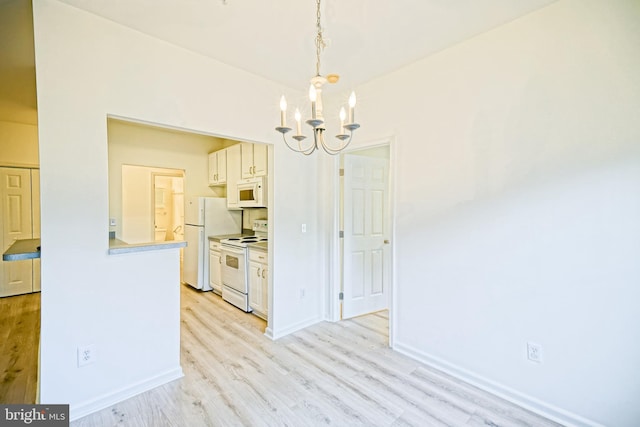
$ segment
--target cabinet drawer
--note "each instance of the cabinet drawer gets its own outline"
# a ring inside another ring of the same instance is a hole
[[[268,255],[266,251],[258,250],[254,249],[250,249],[249,253],[249,257],[250,261],[253,261],[258,263],[267,264],[268,260]]]
[[[211,240],[209,242],[209,248],[210,250],[219,251],[221,250],[221,246],[220,242]]]

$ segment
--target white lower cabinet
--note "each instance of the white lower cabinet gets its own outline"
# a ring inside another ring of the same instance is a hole
[[[220,242],[214,241],[210,241],[209,245],[209,283],[214,292],[218,294],[222,294],[221,266],[221,253]]]
[[[249,304],[252,309],[254,314],[266,320],[268,316],[268,261],[267,252],[261,249],[250,248],[249,253]]]

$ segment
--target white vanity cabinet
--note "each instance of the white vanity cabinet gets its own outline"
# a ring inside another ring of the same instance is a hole
[[[267,251],[263,249],[250,247],[249,250],[249,304],[252,309],[254,314],[266,320],[268,316],[268,262]]]
[[[227,153],[226,148],[215,152],[209,153],[209,167],[208,180],[210,186],[217,185],[221,185],[226,184],[227,180]]]
[[[209,240],[209,283],[214,292],[218,294],[222,294],[221,264],[222,259],[221,256],[221,245],[219,241]]]
[[[268,175],[268,146],[265,144],[241,143],[242,179]]]

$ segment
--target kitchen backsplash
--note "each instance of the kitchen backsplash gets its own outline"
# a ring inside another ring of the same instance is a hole
[[[243,229],[252,229],[253,225],[253,221],[259,219],[268,219],[268,208],[244,208],[243,211]]]

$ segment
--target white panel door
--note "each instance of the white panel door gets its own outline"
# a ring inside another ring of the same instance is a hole
[[[375,158],[353,155],[344,155],[344,234],[343,303],[342,318],[348,318],[388,308],[390,273],[389,217],[388,186],[388,159]]]
[[[2,227],[2,253],[16,240],[32,238],[31,185],[31,173],[30,169],[8,168],[0,168],[0,181],[1,209],[0,220]],[[33,275],[32,270],[33,260],[24,260],[22,261],[2,261],[0,279],[0,296],[14,295],[32,292]]]

